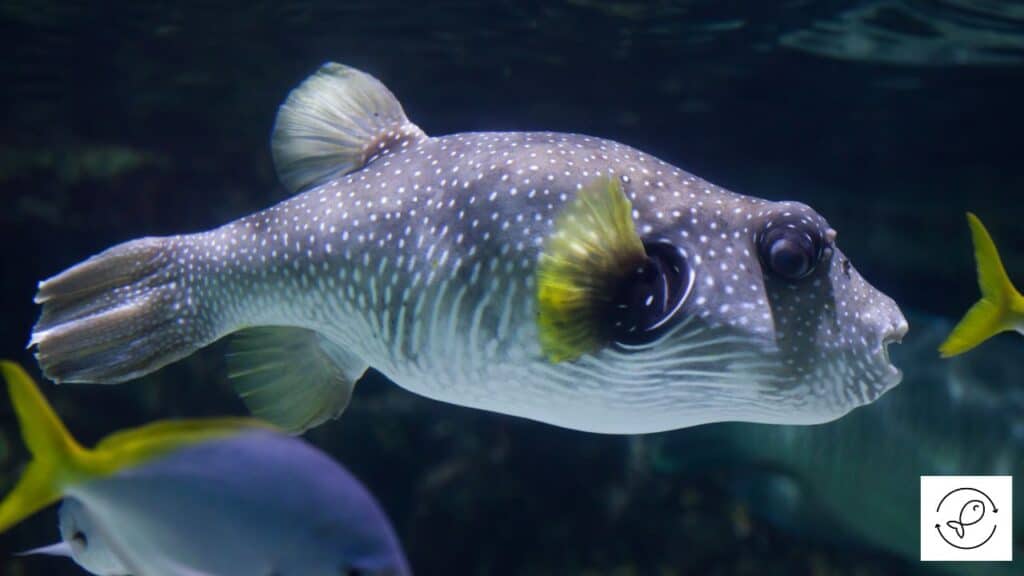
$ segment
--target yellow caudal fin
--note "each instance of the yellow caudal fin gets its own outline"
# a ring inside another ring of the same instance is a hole
[[[257,429],[276,430],[273,426],[259,420],[238,418],[216,418],[189,420],[166,420],[112,434],[104,439],[93,449],[84,448],[72,437],[28,374],[16,363],[0,360],[0,373],[5,381],[21,430],[23,438],[32,458],[15,488],[0,503],[0,533],[61,498],[64,490],[69,486],[113,474],[123,469],[140,465],[184,447]]]
[[[17,364],[7,361],[0,361],[0,372],[6,381],[9,394],[17,416],[25,443],[33,458],[15,488],[0,504],[0,534],[37,511],[57,501],[61,496],[62,487],[68,482],[80,478],[85,474],[83,465],[89,452],[79,445],[70,435],[45,398],[27,373]]]
[[[1024,299],[1011,282],[1005,270],[994,242],[981,221],[973,213],[968,213],[967,218],[971,230],[977,268],[978,282],[983,296],[966,314],[939,349],[941,356],[946,358],[958,355],[972,349],[998,333],[1015,328],[1024,314]]]

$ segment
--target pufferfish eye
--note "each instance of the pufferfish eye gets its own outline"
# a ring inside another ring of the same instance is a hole
[[[611,339],[621,344],[636,345],[647,343],[656,337],[676,317],[692,286],[692,275],[684,254],[674,245],[664,240],[645,240],[643,244],[647,258],[627,274],[620,278],[612,288],[608,302],[608,313]]]
[[[818,231],[800,223],[787,223],[785,224],[772,226],[761,233],[757,241],[759,254],[762,264],[767,271],[785,280],[794,282],[804,278],[812,273],[820,260],[822,242]]]

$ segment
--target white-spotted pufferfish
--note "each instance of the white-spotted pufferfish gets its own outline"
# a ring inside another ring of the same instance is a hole
[[[275,164],[284,185],[299,194],[269,209],[202,233],[130,240],[41,283],[36,298],[43,311],[31,338],[44,374],[58,382],[115,383],[138,378],[232,333],[240,333],[228,362],[236,388],[255,414],[296,432],[341,414],[356,382],[371,366],[410,391],[439,400],[538,420],[568,428],[605,433],[647,433],[727,420],[796,424],[825,423],[877,398],[902,378],[889,361],[886,345],[903,337],[908,325],[894,302],[864,281],[836,245],[836,233],[818,213],[798,202],[772,202],[732,193],[633,148],[609,140],[564,133],[468,133],[430,138],[407,119],[398,101],[378,80],[350,67],[328,63],[291,93],[279,111],[271,140]]]

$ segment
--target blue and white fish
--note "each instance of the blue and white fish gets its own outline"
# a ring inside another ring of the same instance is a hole
[[[293,91],[279,111],[271,141],[276,168],[287,188],[300,193],[276,206],[204,233],[127,241],[41,283],[36,298],[43,311],[31,338],[44,374],[58,382],[116,383],[140,377],[236,331],[243,333],[229,362],[236,387],[255,414],[296,432],[341,414],[359,377],[371,366],[410,390],[438,400],[520,416],[583,431],[642,434],[726,419],[800,425],[828,421],[873,400],[899,382],[901,374],[889,361],[886,345],[903,337],[908,325],[894,302],[860,277],[835,243],[836,233],[818,213],[798,202],[772,202],[732,193],[621,143],[586,136],[556,133],[469,133],[430,138],[408,120],[396,98],[375,78],[346,66],[328,63]]]
[[[340,465],[301,440],[281,433],[253,419],[224,419],[164,421],[110,435],[92,449],[83,448],[69,434],[29,376],[16,363],[0,362],[26,443],[34,458],[13,491],[0,503],[0,533],[61,497],[60,519],[61,543],[28,552],[69,556],[93,575],[122,576],[348,575],[352,574],[398,576],[409,574],[406,559],[388,519],[365,488]]]

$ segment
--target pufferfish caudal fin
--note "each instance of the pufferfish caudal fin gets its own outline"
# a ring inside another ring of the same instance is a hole
[[[538,334],[543,354],[552,362],[573,360],[604,345],[607,338],[601,322],[608,293],[614,288],[613,282],[646,261],[644,244],[634,228],[631,205],[618,180],[610,177],[601,177],[580,190],[555,223],[554,231],[545,244],[539,261],[537,274]]]
[[[18,365],[9,361],[0,361],[0,373],[5,381],[21,430],[23,438],[32,458],[15,487],[0,503],[0,533],[61,498],[68,487],[112,474],[120,470],[138,465],[187,445],[239,433],[244,430],[269,426],[253,419],[223,419],[164,421],[110,435],[92,449],[84,448],[73,438],[28,374]]]
[[[1009,279],[993,240],[980,220],[972,213],[967,213],[967,219],[971,230],[977,268],[978,280],[982,297],[966,314],[939,349],[941,356],[947,358],[967,352],[997,334],[1005,331],[1016,330],[1024,333],[1024,298]]]
[[[273,130],[271,144],[274,162],[279,178],[291,192],[298,192],[361,168],[377,155],[393,147],[407,145],[426,137],[422,130],[409,121],[396,97],[373,76],[341,64],[330,62],[321,66],[318,71],[293,90],[279,109]]]

